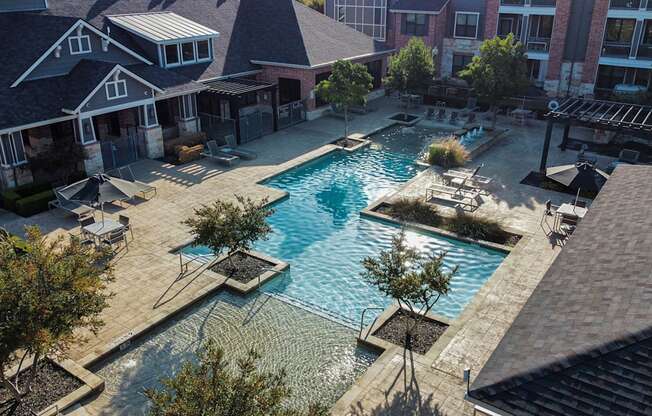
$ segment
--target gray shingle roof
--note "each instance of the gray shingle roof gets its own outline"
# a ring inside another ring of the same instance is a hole
[[[474,382],[469,396],[516,415],[625,415],[652,415],[652,189],[652,167],[621,165],[615,171],[591,207],[586,217],[546,274]]]
[[[389,7],[390,11],[420,11],[424,12],[437,13],[441,11],[444,7],[450,0],[390,0]]]

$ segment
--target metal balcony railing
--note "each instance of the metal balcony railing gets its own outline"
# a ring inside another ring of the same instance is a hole
[[[507,6],[526,6],[526,5],[534,7],[552,7],[556,6],[556,0],[501,0],[500,4]]]
[[[612,9],[639,9],[641,4],[641,0],[610,0],[610,4],[609,8]]]
[[[550,45],[550,38],[536,37],[530,37],[527,42],[527,51],[532,52],[548,52]]]
[[[605,42],[602,49],[602,56],[607,57],[621,57],[625,58],[629,56],[631,48],[631,44],[627,43]]]

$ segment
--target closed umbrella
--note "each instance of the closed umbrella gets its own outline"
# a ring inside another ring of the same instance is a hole
[[[555,181],[575,190],[583,190],[587,192],[599,192],[602,187],[606,182],[609,177],[609,175],[593,166],[592,164],[584,162],[579,162],[575,164],[546,168],[546,176],[550,179]]]
[[[102,212],[102,222],[104,218],[103,204],[112,202],[128,200],[132,198],[138,193],[138,189],[132,182],[102,174],[97,174],[90,177],[70,185],[60,190],[60,194],[65,198],[69,200],[92,205],[100,205]]]

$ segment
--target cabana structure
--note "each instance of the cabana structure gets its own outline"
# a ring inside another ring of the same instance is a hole
[[[563,124],[564,126],[561,148],[565,149],[568,142],[570,129],[573,125],[608,131],[615,131],[652,140],[652,106],[647,106],[617,102],[577,98],[568,98],[555,109],[545,115],[548,121],[540,167],[540,172],[545,172],[552,133],[555,124]]]

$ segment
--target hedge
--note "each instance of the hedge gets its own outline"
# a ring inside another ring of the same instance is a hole
[[[50,189],[21,199],[16,202],[16,213],[24,217],[28,217],[47,210],[48,208],[48,202],[55,199],[54,192]]]
[[[14,188],[6,191],[1,194],[2,206],[9,211],[16,212],[16,202],[20,199],[44,192],[52,189],[52,184],[45,182],[40,183],[33,183],[20,186]]]

